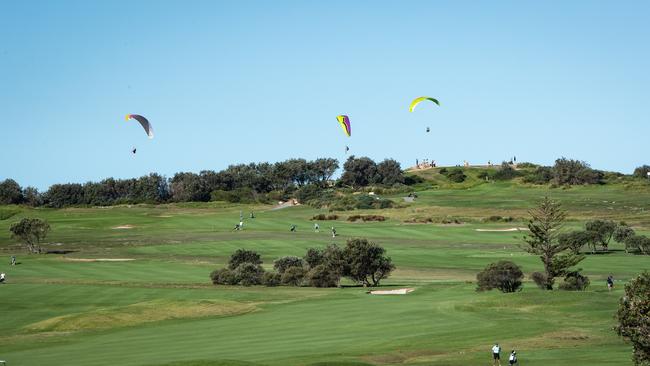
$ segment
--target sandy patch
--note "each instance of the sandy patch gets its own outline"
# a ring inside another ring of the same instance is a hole
[[[518,227],[520,228],[515,228],[495,229],[475,229],[475,231],[482,232],[506,232],[523,231],[527,231],[530,229],[526,228]]]
[[[400,288],[402,289],[386,290],[379,290],[369,291],[370,294],[375,295],[405,295],[415,290],[412,288]]]
[[[112,229],[131,229],[135,227],[132,225],[122,225],[118,226],[112,227]]]
[[[170,215],[159,215],[156,217],[165,218],[170,218],[174,216]]]

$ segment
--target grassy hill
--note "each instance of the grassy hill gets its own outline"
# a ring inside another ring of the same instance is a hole
[[[625,281],[648,267],[649,257],[625,253],[617,243],[608,254],[589,255],[580,265],[591,279],[592,285],[586,292],[540,291],[528,280],[520,293],[475,292],[475,274],[489,263],[502,259],[514,260],[528,274],[541,269],[541,261],[519,249],[523,233],[510,231],[476,231],[524,227],[528,209],[546,195],[561,201],[569,214],[568,229],[581,227],[588,219],[603,218],[629,222],[638,233],[650,234],[650,189],[638,185],[616,184],[562,188],[526,185],[519,181],[493,182],[478,178],[483,168],[467,169],[464,183],[451,183],[435,169],[414,172],[427,180],[415,186],[418,197],[414,202],[404,202],[402,193],[385,196],[399,204],[397,209],[340,211],[338,220],[321,222],[321,233],[313,233],[311,217],[327,210],[300,206],[277,210],[265,205],[239,205],[220,203],[148,205],[53,209],[6,206],[0,208],[0,269],[7,274],[8,283],[0,286],[0,358],[12,365],[170,365],[179,366],[246,365],[489,365],[491,344],[499,341],[506,352],[515,347],[523,365],[631,365],[631,347],[613,334],[614,315]],[[226,263],[230,254],[238,248],[257,250],[262,256],[265,268],[271,269],[274,258],[286,255],[303,255],[308,247],[323,247],[332,242],[342,245],[352,237],[366,237],[385,247],[398,269],[382,286],[416,288],[412,294],[401,296],[371,296],[362,288],[323,289],[286,287],[215,287],[209,282],[208,273]],[[23,217],[46,218],[53,228],[45,246],[53,254],[29,255],[9,236],[8,226]],[[354,214],[374,214],[386,216],[385,222],[348,222],[347,217]],[[256,219],[246,219],[243,232],[231,232],[241,213],[255,212]],[[612,273],[618,282],[613,292],[608,292],[603,279]],[[334,225],[341,236],[333,239],[326,228]],[[19,265],[10,268],[8,256],[17,254]],[[295,234],[289,231],[290,225],[298,225]]]

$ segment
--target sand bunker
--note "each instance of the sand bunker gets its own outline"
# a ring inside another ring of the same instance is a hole
[[[120,262],[133,261],[136,259],[130,258],[67,258],[67,257],[63,259],[67,261],[82,262]]]
[[[402,289],[386,290],[379,290],[369,291],[370,294],[377,295],[405,295],[415,290],[412,288],[400,288]]]
[[[132,225],[122,225],[118,226],[112,227],[112,229],[131,229],[135,227]]]
[[[527,231],[528,229],[529,228],[524,228],[518,227],[520,228],[515,228],[495,229],[475,229],[475,231],[484,232],[504,232],[523,231]]]

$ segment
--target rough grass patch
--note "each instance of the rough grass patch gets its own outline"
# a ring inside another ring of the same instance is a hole
[[[321,221],[330,220],[336,220],[340,217],[338,215],[334,214],[327,215],[325,214],[317,214],[319,215],[314,215],[311,220],[317,220]]]
[[[375,221],[382,222],[386,220],[386,217],[385,217],[381,215],[352,215],[347,218],[347,221],[354,222],[361,220],[364,222],[371,221]]]
[[[14,216],[20,212],[20,210],[18,209],[4,208],[0,208],[0,221],[9,219],[10,218]]]

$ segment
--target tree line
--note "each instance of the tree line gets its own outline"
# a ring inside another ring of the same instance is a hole
[[[237,202],[273,201],[287,198],[303,187],[319,190],[332,184],[332,177],[339,168],[338,160],[330,158],[321,158],[311,161],[300,159],[292,159],[275,163],[256,163],[232,165],[222,171],[205,170],[198,173],[180,172],[170,178],[154,173],[138,178],[124,179],[108,178],[98,182],[54,184],[46,191],[41,193],[34,187],[22,188],[16,181],[9,179],[0,182],[0,204],[24,204],[35,207],[42,206],[58,208],[62,207],[83,205],[102,206],[121,204],[224,201]],[[345,163],[342,176],[336,184],[358,187],[363,187],[370,184],[383,185],[401,184],[405,180],[400,165],[396,160],[387,159],[378,164],[368,157],[356,158],[352,155]]]

